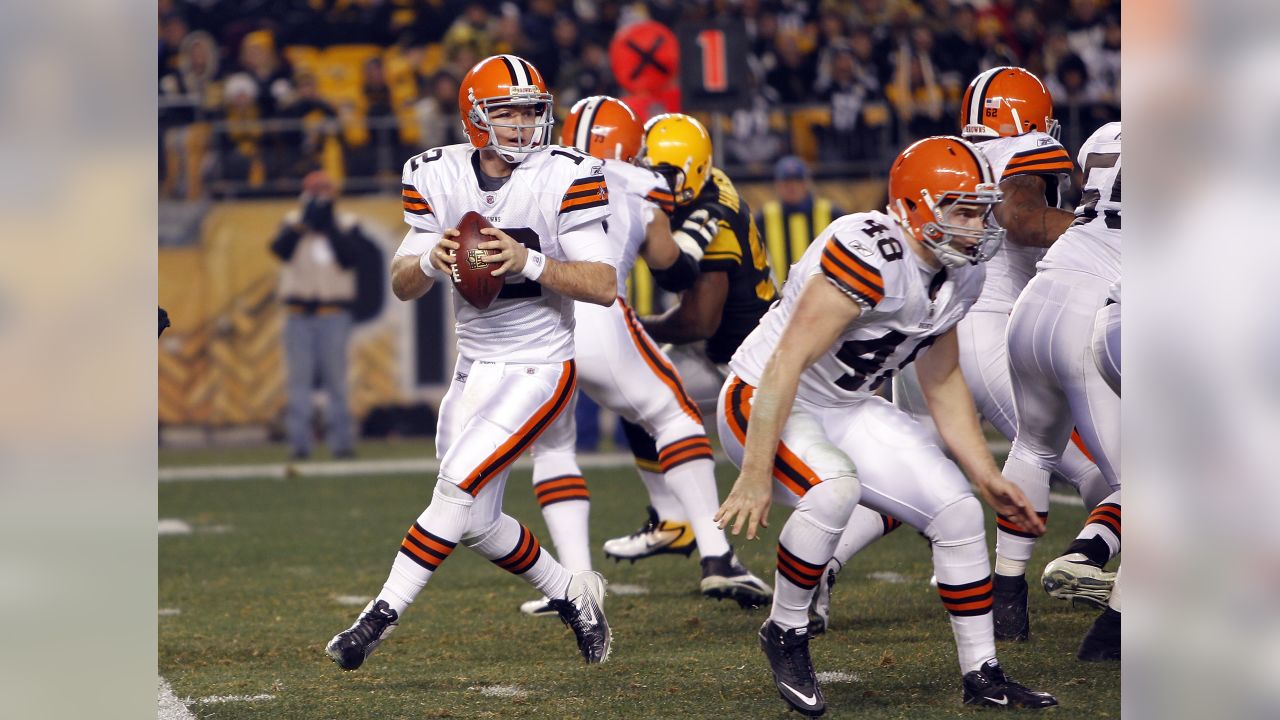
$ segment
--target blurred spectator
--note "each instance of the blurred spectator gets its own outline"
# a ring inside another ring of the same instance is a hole
[[[829,8],[823,11],[818,17],[818,32],[819,36],[817,44],[820,51],[825,55],[833,45],[843,43],[848,31],[847,23],[843,15],[834,9]]]
[[[160,190],[165,197],[185,196],[193,199],[201,194],[201,176],[204,152],[207,145],[209,128],[203,121],[216,112],[214,84],[219,77],[218,48],[212,36],[201,30],[188,35],[182,42],[177,61],[177,69],[161,77],[158,120],[160,125],[165,161],[165,177]]]
[[[555,51],[553,36],[557,3],[553,0],[530,0],[526,11],[520,19],[526,44],[527,53],[524,57],[540,70],[552,62]]]
[[[296,91],[291,102],[277,113],[279,118],[293,122],[277,133],[275,145],[276,153],[272,160],[271,174],[275,177],[300,177],[313,167],[332,166],[334,160],[333,154],[340,151],[338,136],[338,115],[333,105],[320,97],[315,76],[305,70],[295,77]]]
[[[1044,42],[1044,25],[1035,7],[1028,5],[1020,8],[1014,14],[1008,39],[1010,46],[1025,67],[1040,77],[1046,76],[1040,50]]]
[[[787,136],[772,127],[771,113],[779,103],[777,92],[761,80],[763,72],[755,58],[748,58],[749,69],[747,75],[750,91],[750,103],[748,107],[735,110],[730,115],[731,129],[724,141],[724,157],[732,164],[745,165],[755,172],[764,172],[775,159],[783,153],[787,144]]]
[[[1091,82],[1087,66],[1078,55],[1070,54],[1061,60],[1054,75],[1049,77],[1045,83],[1056,103],[1083,105],[1097,101],[1096,84]]]
[[[264,133],[261,112],[256,101],[257,85],[251,77],[244,73],[237,73],[228,77],[223,86],[223,100],[222,111],[223,131],[218,135],[219,147],[219,179],[246,182],[251,188],[263,185],[266,175],[263,147]]]
[[[467,4],[463,14],[454,21],[445,34],[444,41],[446,48],[467,45],[473,48],[480,58],[486,57],[493,54],[495,45],[495,34],[496,24],[493,20],[485,3],[473,2]]]
[[[519,9],[513,3],[503,3],[503,10],[496,22],[494,27],[495,53],[525,56],[527,43],[522,33]]]
[[[871,32],[865,28],[857,28],[850,33],[849,44],[859,68],[869,81],[874,81],[877,88],[883,88],[885,84],[885,78],[890,76],[890,67],[888,57],[877,55],[875,40]]]
[[[379,117],[391,115],[393,111],[391,99],[391,92],[385,76],[382,59],[377,56],[366,61],[363,70],[362,93],[366,103],[366,115],[370,117]]]
[[[816,74],[816,65],[811,56],[805,54],[799,46],[797,34],[792,32],[781,32],[776,39],[777,66],[767,72],[766,79],[767,84],[776,91],[781,102],[789,104],[807,103],[813,101],[813,84]]]
[[[1093,72],[1100,85],[1099,95],[1104,101],[1120,103],[1121,81],[1121,28],[1118,14],[1110,14],[1104,24],[1103,41],[1093,62]]]
[[[774,186],[776,198],[764,203],[755,220],[765,244],[776,282],[780,285],[786,280],[790,266],[799,259],[815,237],[823,231],[832,220],[844,214],[830,199],[815,196],[808,166],[800,157],[792,155],[781,158],[774,168]]]
[[[580,59],[572,65],[568,72],[562,71],[561,75],[563,82],[560,95],[556,95],[556,105],[562,108],[567,108],[581,98],[596,95],[618,95],[618,87],[614,79],[607,50],[604,45],[593,41],[589,41],[583,44]]]
[[[989,66],[984,65],[983,50],[979,39],[977,14],[973,7],[965,2],[954,7],[947,22],[942,23],[944,29],[940,30],[931,25],[930,34],[936,37],[937,57],[946,59],[940,66],[939,81],[945,88],[948,98],[958,103],[959,98],[970,79]]]
[[[1087,60],[1102,44],[1104,32],[1103,17],[1098,0],[1070,0],[1070,12],[1067,17],[1067,36],[1071,50],[1082,58]]]
[[[950,133],[953,129],[953,119],[946,111],[944,91],[939,81],[930,52],[932,45],[932,34],[925,26],[917,26],[912,31],[910,44],[900,44],[895,55],[894,79],[886,92],[901,122],[905,124],[909,138],[900,138],[900,142],[931,135]]]
[[[839,47],[833,55],[829,76],[817,89],[817,97],[829,105],[832,120],[822,139],[823,156],[838,161],[850,161],[876,157],[880,147],[888,144],[891,118],[887,102],[874,73],[861,66],[851,47]]]
[[[283,262],[278,293],[287,311],[283,338],[287,369],[288,400],[285,423],[292,459],[306,459],[311,454],[313,395],[318,380],[327,395],[328,445],[334,458],[345,458],[354,456],[353,428],[347,393],[347,351],[352,322],[350,307],[356,296],[356,279],[354,271],[361,242],[370,242],[354,217],[336,213],[337,187],[324,171],[313,171],[304,178],[299,208],[287,214],[270,250]]]
[[[819,145],[836,162],[881,161],[892,145],[931,132],[952,131],[963,87],[981,70],[1005,63],[1029,67],[1089,119],[1115,113],[1120,92],[1120,3],[1107,0],[727,0],[621,2],[509,0],[500,3],[465,0],[291,0],[273,5],[257,0],[158,0],[161,119],[161,166],[165,193],[182,193],[194,165],[175,150],[199,135],[167,132],[199,121],[198,113],[176,107],[173,99],[191,94],[185,83],[202,75],[179,69],[187,29],[206,30],[222,45],[214,55],[224,69],[238,70],[253,82],[256,114],[229,99],[212,101],[238,119],[238,139],[226,138],[223,146],[238,157],[221,158],[223,167],[246,175],[248,138],[260,144],[262,126],[253,123],[299,116],[291,67],[277,54],[281,46],[368,43],[398,47],[398,63],[384,83],[376,66],[364,68],[369,134],[349,115],[345,96],[311,97],[321,119],[338,102],[348,145],[347,162],[356,173],[378,172],[386,162],[359,162],[360,152],[379,158],[399,156],[398,142],[416,137],[419,126],[434,140],[449,143],[458,135],[452,100],[435,94],[432,81],[402,79],[445,70],[457,79],[488,53],[517,53],[539,67],[563,108],[587,94],[620,94],[608,57],[608,43],[619,27],[654,17],[676,27],[706,20],[741,20],[746,27],[748,60],[765,85],[753,88],[751,106],[734,115],[723,149],[728,163],[766,174],[770,161],[789,147],[807,157],[813,152],[811,126],[819,126]],[[342,156],[337,136],[322,136],[316,149],[315,127],[273,140],[267,163],[271,176],[295,174],[327,147]],[[641,117],[679,107],[678,90],[632,98]],[[380,123],[402,123],[387,143],[375,133]],[[278,140],[296,148],[290,162],[276,162]],[[415,108],[393,121],[398,102]],[[804,107],[821,102],[831,110],[828,129],[824,110]]]
[[[420,129],[421,144],[424,149],[459,143],[468,141],[460,119],[458,102],[459,80],[447,71],[439,71],[428,81],[425,96],[414,105],[414,114]]]
[[[185,20],[180,14],[172,11],[161,16],[159,27],[158,62],[158,70],[161,77],[179,70],[178,61],[181,46],[188,33],[188,26]]]
[[[981,55],[973,76],[986,69],[1001,66],[1015,66],[1019,65],[1018,59],[1010,47],[1004,42],[1002,27],[997,19],[989,15],[979,20],[977,26],[977,36]],[[963,82],[967,83],[971,76]]]
[[[568,79],[576,76],[580,52],[579,43],[578,26],[571,16],[561,14],[556,16],[552,34],[554,51],[547,55],[548,64],[536,66],[553,88],[566,87]]]
[[[257,31],[246,34],[242,41],[239,58],[240,69],[256,82],[256,100],[263,117],[274,117],[283,103],[287,102],[293,91],[289,67],[276,53],[272,36],[268,31]]]

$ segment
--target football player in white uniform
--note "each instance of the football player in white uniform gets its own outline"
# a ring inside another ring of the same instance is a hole
[[[575,343],[579,386],[600,405],[643,427],[655,440],[665,481],[682,506],[703,559],[700,589],[706,597],[733,598],[745,607],[757,607],[771,601],[772,588],[743,567],[731,550],[724,532],[713,519],[719,504],[711,447],[699,411],[671,362],[647,334],[621,296],[611,307],[580,303],[575,311]],[[629,107],[615,98],[597,95],[577,102],[566,117],[561,142],[604,161],[604,176],[610,189],[607,234],[619,259],[616,269],[618,288],[621,293],[638,256],[644,258],[660,286],[674,293],[688,288],[697,276],[697,261],[703,255],[700,245],[684,231],[672,232],[662,205],[670,207],[673,199],[663,176],[632,164],[640,149],[643,128]],[[533,485],[560,561],[573,571],[591,569],[588,535],[589,493],[575,454],[576,428],[571,407],[534,443]],[[555,615],[554,607],[545,598],[524,603],[520,609],[528,615]]]
[[[641,164],[667,177],[675,199],[671,224],[696,243],[699,273],[691,288],[682,293],[678,303],[659,316],[640,318],[645,331],[658,342],[673,344],[667,352],[681,376],[685,389],[703,415],[714,413],[716,398],[727,374],[727,361],[777,297],[766,252],[749,207],[726,174],[712,165],[713,149],[708,131],[693,117],[675,113],[656,116],[646,123]],[[624,420],[624,428],[651,501],[648,521],[636,532],[604,542],[605,556],[633,561],[658,554],[688,552],[691,534],[685,510],[662,475],[662,458],[648,432]],[[704,566],[704,572],[724,572]]]
[[[1015,299],[1035,273],[1035,266],[1047,248],[1074,220],[1073,214],[1059,207],[1070,182],[1072,160],[1056,138],[1058,127],[1049,93],[1034,74],[1017,67],[995,67],[976,76],[965,93],[960,121],[964,138],[973,142],[990,162],[1004,196],[991,215],[996,224],[1006,230],[1006,240],[986,264],[986,280],[979,298],[957,327],[961,368],[980,415],[1011,441],[1016,429],[1013,396],[1004,335]],[[997,555],[995,581],[997,639],[1025,638],[1025,625],[1016,609],[1026,605],[1027,584],[1023,573],[1034,540],[1005,520],[997,519]],[[864,508],[854,513],[813,602],[811,631],[822,632],[829,621],[831,587],[839,570],[855,553],[898,526],[894,520]],[[1057,470],[1059,477],[1079,490],[1091,509],[1113,491],[1073,437]],[[894,401],[928,427],[932,427],[913,367],[907,366],[894,380]],[[1048,520],[1048,491],[1031,497],[1043,519]],[[1006,608],[1014,608],[1013,622],[1006,622]]]
[[[1050,473],[1057,467],[1074,426],[1113,492],[1094,508],[1082,538],[1068,548],[1068,556],[1080,560],[1048,567],[1042,581],[1053,596],[1103,604],[1112,578],[1101,566],[1120,551],[1120,398],[1109,386],[1091,355],[1096,313],[1105,303],[1110,287],[1120,279],[1121,235],[1121,124],[1117,122],[1104,125],[1082,145],[1078,161],[1084,172],[1083,198],[1072,225],[1058,238],[1037,266],[1038,272],[1019,296],[1008,325],[1008,347],[1018,429],[1003,472],[1037,502],[1048,500]],[[997,595],[997,624],[1004,620],[1008,631],[1024,638],[1030,629],[1025,591],[1006,603]],[[1021,578],[1034,538],[1028,538],[1021,563],[1010,568]],[[997,558],[997,580],[1004,574]]]
[[[1004,233],[984,221],[1001,197],[988,163],[967,141],[933,136],[902,150],[889,172],[889,211],[851,214],[832,222],[793,267],[780,303],[774,305],[734,355],[720,401],[720,436],[727,453],[742,470],[717,518],[754,538],[774,500],[796,507],[780,532],[773,609],[758,634],[780,694],[792,707],[807,715],[821,715],[826,709],[808,653],[808,611],[811,598],[853,510],[860,503],[924,532],[931,542],[939,595],[952,620],[966,704],[1040,708],[1058,704],[1050,694],[1032,691],[1006,677],[996,659],[991,612],[992,586],[981,505],[968,482],[998,511],[1032,534],[1044,527],[1022,490],[1001,476],[982,436],[974,405],[959,368],[956,325],[980,295],[987,260]],[[956,462],[947,458],[922,425],[873,393],[885,380],[914,360],[935,425]]]
[[[407,161],[402,174],[402,196],[406,222],[411,226],[392,264],[392,289],[401,300],[415,300],[451,273],[458,247],[456,226],[466,212],[478,209],[494,226],[481,231],[493,239],[482,244],[494,276],[506,278],[499,296],[482,311],[455,297],[458,358],[453,381],[441,404],[436,440],[440,469],[431,502],[405,534],[385,585],[350,628],[334,637],[325,650],[343,670],[355,670],[396,626],[397,621],[459,542],[527,581],[551,600],[563,621],[574,631],[582,657],[590,664],[607,660],[612,636],[603,612],[604,580],[597,572],[570,572],[541,547],[528,528],[502,511],[502,498],[509,467],[567,407],[575,389],[573,314],[575,300],[609,306],[616,296],[615,257],[604,230],[609,195],[601,163],[576,151],[553,146],[550,139],[554,121],[551,95],[537,69],[520,57],[498,54],[476,64],[461,82],[459,106],[471,143],[434,148]]]
[[[1098,584],[1097,574],[1110,553],[1103,533],[1113,531],[1117,542],[1120,537],[1120,505],[1117,491],[1114,508],[1100,514],[1107,503],[1099,505],[1091,515],[1084,529],[1064,554],[1047,565],[1043,577],[1044,588],[1053,596],[1057,588],[1075,586],[1081,589],[1077,597],[1087,596],[1088,589]],[[1106,304],[1095,315],[1092,349],[1093,359],[1107,384],[1117,395],[1121,395],[1121,324],[1120,281],[1111,286]],[[1081,661],[1121,660],[1121,568],[1117,568],[1104,608],[1082,640],[1076,655]]]

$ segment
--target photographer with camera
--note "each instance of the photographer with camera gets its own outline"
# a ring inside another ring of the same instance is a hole
[[[312,398],[317,376],[328,397],[328,442],[333,458],[348,458],[354,455],[354,432],[347,394],[347,348],[352,325],[351,306],[356,297],[356,274],[354,269],[362,242],[369,240],[353,217],[335,212],[337,187],[328,174],[318,169],[304,177],[300,206],[286,215],[280,230],[270,247],[272,252],[283,261],[278,290],[287,312],[284,330],[288,401],[285,422],[292,459],[305,459],[310,455]]]

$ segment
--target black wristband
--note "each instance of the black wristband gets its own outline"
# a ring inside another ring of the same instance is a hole
[[[650,269],[657,285],[662,289],[669,292],[681,292],[693,286],[699,274],[698,262],[691,255],[681,252],[675,263],[663,270]]]

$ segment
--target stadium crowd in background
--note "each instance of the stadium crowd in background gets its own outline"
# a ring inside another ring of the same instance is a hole
[[[1062,139],[1070,151],[1102,123],[1119,118],[1120,4],[1115,0],[830,0],[729,0],[617,2],[522,0],[498,4],[449,0],[291,0],[263,13],[261,0],[160,0],[159,11],[160,171],[164,196],[196,198],[210,190],[219,194],[291,194],[307,168],[340,166],[351,180],[395,174],[397,157],[461,138],[455,116],[457,80],[475,62],[491,53],[514,52],[543,69],[561,109],[593,93],[621,94],[610,64],[608,45],[618,28],[649,18],[673,27],[703,20],[742,18],[747,32],[750,103],[730,116],[724,144],[725,167],[743,177],[769,178],[775,160],[791,152],[807,157],[817,175],[875,175],[904,143],[925,135],[952,131],[965,85],[981,68],[1004,64],[1021,65],[1045,79],[1070,136]],[[348,191],[384,189],[378,183],[347,182]]]

